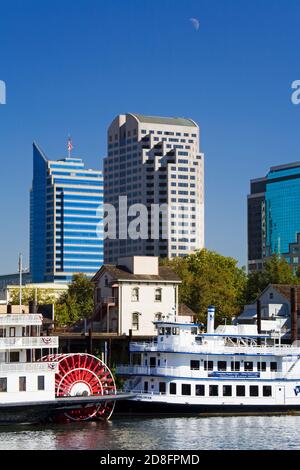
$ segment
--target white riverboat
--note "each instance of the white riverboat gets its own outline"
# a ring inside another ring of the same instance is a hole
[[[89,354],[58,354],[58,336],[44,336],[41,331],[43,318],[38,314],[0,314],[0,424],[38,422],[48,419],[71,420],[86,420],[92,418],[103,418],[108,419],[112,413],[115,401],[125,397],[121,394],[117,394],[114,379],[108,367],[99,359]]]
[[[124,391],[136,394],[131,402],[127,402],[126,407],[134,412],[206,413],[288,412],[293,411],[300,411],[300,348],[296,345],[281,344],[280,335],[270,335],[258,334],[256,325],[224,325],[214,328],[214,307],[209,307],[208,312],[207,332],[203,332],[203,325],[187,323],[178,323],[175,318],[156,322],[157,330],[157,338],[150,342],[130,343],[130,365],[119,365],[116,373],[125,378]]]

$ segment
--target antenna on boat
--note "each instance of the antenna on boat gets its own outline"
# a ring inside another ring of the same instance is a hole
[[[23,254],[19,253],[19,312],[21,315],[22,311],[22,255]]]

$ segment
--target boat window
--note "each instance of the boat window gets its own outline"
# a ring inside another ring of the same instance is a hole
[[[0,392],[7,392],[7,378],[0,378]]]
[[[189,384],[182,384],[182,395],[191,395],[191,385]]]
[[[19,378],[19,391],[26,391],[26,377],[24,376],[20,377]]]
[[[132,364],[135,365],[141,365],[141,354],[137,353],[133,353],[132,356]]]
[[[247,371],[253,371],[253,362],[251,362],[245,361],[244,366],[244,370]]]
[[[199,370],[200,366],[200,361],[198,360],[191,360],[190,363],[190,369],[193,370]]]
[[[173,327],[172,330],[172,334],[175,335],[179,335],[179,328],[177,327]]]
[[[164,329],[165,331],[164,327],[160,327],[159,330],[159,335],[164,335]]]
[[[240,371],[240,362],[238,361],[232,361],[231,364],[231,371]]]
[[[243,385],[237,385],[236,388],[236,396],[245,396],[245,386]]]
[[[258,362],[257,365],[257,370],[260,371],[266,371],[266,362]]]
[[[38,390],[44,390],[45,388],[45,377],[43,376],[39,376],[37,377],[38,385]]]
[[[171,327],[166,327],[165,330],[165,334],[167,335],[171,335]]]
[[[192,327],[191,330],[191,334],[193,335],[197,335],[198,332],[197,327]]]
[[[264,397],[268,397],[272,396],[272,387],[270,386],[263,386],[263,395]]]
[[[196,396],[205,396],[205,385],[196,385],[195,388],[195,392]]]
[[[161,394],[165,394],[166,392],[166,383],[164,382],[159,382],[159,391]]]
[[[204,370],[207,370],[212,371],[213,369],[213,361],[204,361]]]
[[[271,362],[270,364],[270,368],[271,372],[276,372],[277,370],[277,362]]]
[[[0,337],[5,337],[6,335],[6,329],[4,328],[0,328]]]
[[[217,366],[218,364],[218,371],[226,371],[227,369],[227,365],[226,361],[218,361]]]
[[[255,397],[259,396],[259,387],[255,385],[250,385],[250,396]]]
[[[15,332],[16,334],[15,327],[10,327],[9,332],[10,337],[15,337]]]
[[[176,395],[177,391],[176,393],[176,383],[170,383],[170,394],[175,395]]]
[[[218,389],[218,385],[209,385],[209,396],[218,396],[219,393]]]
[[[11,353],[10,351],[10,357],[9,355],[10,362],[19,362],[19,354],[20,356],[19,352],[16,352],[12,351]]]
[[[223,396],[232,396],[232,386],[230,385],[223,385]]]
[[[145,381],[144,384],[144,392],[148,392],[148,381]]]

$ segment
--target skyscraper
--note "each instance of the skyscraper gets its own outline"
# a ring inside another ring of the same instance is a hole
[[[145,255],[165,257],[184,256],[204,246],[204,154],[199,152],[199,127],[192,119],[147,116],[136,114],[118,115],[108,128],[108,153],[104,161],[104,201],[116,208],[117,218],[116,239],[105,239],[105,262],[114,263],[119,256]],[[129,208],[136,204],[143,204],[147,210],[147,237],[133,238],[127,235],[126,224],[133,220],[133,212],[129,211],[129,215],[125,221],[121,213],[120,196],[128,199],[122,202]],[[163,208],[155,222],[154,206]]]
[[[255,258],[258,262],[260,254],[260,266],[263,260],[274,254],[277,254],[286,259],[291,266],[296,270],[299,266],[300,232],[300,162],[298,162],[272,167],[271,167],[266,177],[259,180],[251,180],[251,194],[248,198],[248,262],[249,270],[257,269],[259,265],[255,266]],[[253,247],[257,248],[256,252]]]
[[[34,142],[33,147],[33,179],[30,197],[30,266],[33,282],[67,282],[71,280],[74,273],[84,273],[88,276],[94,275],[103,262],[103,177],[101,171],[86,169],[82,159],[70,157],[70,146],[69,150],[69,157],[54,161],[48,159],[38,146]]]

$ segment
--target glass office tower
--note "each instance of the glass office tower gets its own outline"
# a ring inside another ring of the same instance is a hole
[[[285,258],[296,272],[299,266],[300,234],[300,162],[273,167],[271,167],[266,177],[259,180],[251,180],[251,194],[248,198],[248,264],[249,270],[256,270],[263,262],[263,260],[275,254]],[[253,191],[254,183],[259,184],[259,190]],[[254,250],[255,247],[259,249]]]
[[[34,142],[33,147],[33,181],[30,196],[30,268],[33,282],[70,282],[74,273],[83,273],[90,277],[103,265],[103,177],[101,171],[86,169],[82,159],[70,157],[51,162]]]

